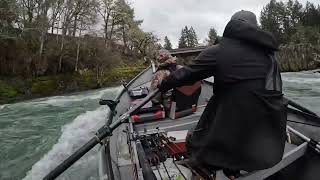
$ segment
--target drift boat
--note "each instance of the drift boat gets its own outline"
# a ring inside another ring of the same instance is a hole
[[[179,106],[190,103],[182,101],[196,100],[188,93],[176,96],[181,96],[172,101],[170,109],[165,110],[162,106],[153,107],[150,103],[145,104],[137,113],[131,114],[126,123],[123,123],[113,131],[112,136],[104,139],[102,148],[100,148],[99,169],[100,179],[119,180],[140,179],[191,179],[193,174],[197,174],[207,179],[209,174],[202,174],[206,171],[200,171],[180,165],[180,162],[188,158],[186,154],[185,141],[187,133],[192,131],[196,125],[205,107],[207,102],[212,95],[212,79],[206,79],[201,82],[201,92],[196,97],[197,102],[188,109],[179,110]],[[286,143],[282,161],[271,168],[259,171],[251,172],[241,172],[241,176],[236,179],[249,180],[276,179],[309,179],[320,180],[320,157],[319,152],[320,130],[320,119],[316,114],[296,103],[289,101],[287,128],[288,139]],[[109,118],[105,124],[108,126],[113,123],[145,97],[149,92],[151,78],[155,70],[154,66],[150,66],[125,85],[123,90],[109,106],[111,110]],[[219,170],[217,173],[217,180],[227,179]]]

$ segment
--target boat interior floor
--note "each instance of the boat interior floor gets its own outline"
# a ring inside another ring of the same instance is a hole
[[[186,130],[191,131],[196,125],[203,111],[204,107],[200,107],[197,112],[193,113],[192,115],[186,116],[182,118],[176,119],[172,119],[166,118],[160,121],[156,121],[145,123],[138,124],[134,124],[134,128],[135,132],[139,135],[153,134],[159,132],[179,131]],[[288,143],[286,141],[284,153],[282,161],[273,167],[268,169],[248,173],[243,171],[241,172],[242,176],[236,179],[243,180],[261,180],[266,178],[274,174],[295,161],[306,153],[307,148],[307,144],[306,142],[297,145]],[[217,179],[222,180],[227,180],[228,178],[224,175],[222,171],[217,171]]]

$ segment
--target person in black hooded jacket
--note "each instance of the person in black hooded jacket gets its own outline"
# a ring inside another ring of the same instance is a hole
[[[217,167],[234,171],[239,170],[252,171],[270,168],[281,160],[283,155],[285,141],[286,115],[285,106],[281,89],[270,90],[266,89],[266,77],[272,65],[272,58],[277,50],[277,45],[273,36],[269,33],[262,30],[258,27],[256,17],[252,12],[246,11],[239,11],[233,15],[231,19],[226,26],[222,37],[217,45],[206,49],[194,60],[192,64],[176,71],[166,78],[162,82],[159,86],[160,91],[164,92],[172,88],[184,85],[191,84],[196,81],[214,76],[214,95],[209,101],[192,135],[188,138],[187,147],[192,162],[213,167]],[[282,81],[279,73],[277,73],[278,81]]]

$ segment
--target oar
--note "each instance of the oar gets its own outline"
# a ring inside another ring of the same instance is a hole
[[[292,133],[296,135],[307,142],[308,142],[309,146],[318,153],[320,154],[320,143],[315,140],[308,137],[298,131],[287,125],[287,129],[292,132]]]
[[[288,100],[288,104],[297,109],[308,114],[318,117],[318,115],[310,110],[304,107],[296,102],[293,101],[287,98],[284,99]]]
[[[157,88],[156,90],[151,92],[138,104],[119,117],[116,121],[109,125],[105,125],[98,130],[95,136],[91,139],[84,145],[80,148],[73,154],[64,161],[48,174],[44,177],[44,180],[51,180],[56,178],[73,164],[96,145],[102,141],[105,137],[112,136],[113,129],[114,131],[118,126],[127,121],[128,118],[147,103],[154,97],[158,94],[159,90]]]

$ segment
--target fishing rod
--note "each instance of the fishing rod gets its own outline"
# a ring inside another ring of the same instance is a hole
[[[153,172],[153,171],[147,158],[144,150],[142,146],[142,144],[140,140],[137,140],[136,143],[136,145],[138,156],[139,161],[142,169],[143,177],[146,180],[155,180],[157,179]]]
[[[130,116],[142,107],[147,103],[160,92],[156,89],[148,94],[140,103],[133,107],[123,114],[114,122],[109,125],[105,125],[100,128],[96,133],[94,137],[92,138],[84,145],[75,152],[48,174],[44,177],[44,180],[51,180],[56,178],[72,165],[84,155],[99,143],[103,145],[102,141],[104,138],[112,136],[112,132],[123,123],[127,121]],[[109,100],[104,100],[101,104],[111,105],[111,106],[114,110],[117,102],[113,102]]]
[[[146,136],[146,143],[147,149],[148,147],[151,151],[152,153],[153,149],[156,149],[155,150],[162,158],[163,159],[165,160],[167,158],[166,155],[164,155],[158,151],[158,148],[159,148],[155,140],[154,141],[154,137],[150,136],[148,140],[148,136],[147,138]],[[160,163],[159,164],[163,163],[162,164],[165,170],[169,180],[171,179],[170,175],[164,162],[164,161],[159,160]],[[153,143],[154,147],[155,148],[152,148],[148,142],[149,142],[149,140]],[[156,156],[157,154],[157,153],[155,153]]]
[[[194,174],[196,174],[204,179],[213,179],[214,175],[215,177],[215,171],[214,173],[200,167],[196,167],[189,165],[191,164],[185,163],[183,164],[188,167]],[[183,152],[183,150],[168,137],[167,138],[166,134],[162,133],[163,140],[165,141],[167,147],[170,148],[171,148],[168,144],[172,144],[174,146],[181,152]],[[177,168],[185,179],[187,179],[186,178],[181,171],[177,166],[175,162],[174,163]],[[184,157],[181,155],[180,159],[184,160]],[[179,154],[178,155],[179,157]]]

